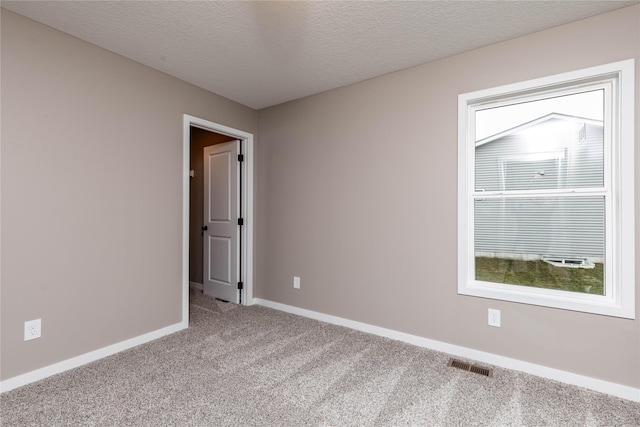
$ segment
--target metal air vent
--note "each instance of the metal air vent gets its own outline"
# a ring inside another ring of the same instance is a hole
[[[487,368],[471,364],[460,360],[454,359],[449,359],[448,366],[482,375],[489,377],[493,377],[493,368]]]

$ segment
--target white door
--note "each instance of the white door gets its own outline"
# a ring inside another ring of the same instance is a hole
[[[205,294],[227,301],[238,303],[238,233],[238,163],[239,141],[232,141],[226,143],[210,146],[204,148],[204,219],[203,232],[204,236],[203,285]]]

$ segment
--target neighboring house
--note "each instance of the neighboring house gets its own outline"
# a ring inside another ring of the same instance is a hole
[[[476,142],[476,190],[497,192],[588,188],[603,187],[604,174],[603,123],[599,121],[555,113],[551,113],[532,121]],[[604,200],[600,196],[582,197],[561,196],[541,198],[487,198],[476,201],[475,230],[475,248],[477,256],[532,260],[547,258],[586,258],[589,264],[604,261],[605,234],[604,229]]]

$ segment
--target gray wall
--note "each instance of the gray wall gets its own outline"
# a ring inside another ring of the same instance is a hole
[[[257,297],[580,374],[640,388],[640,321],[616,318],[457,295],[457,98],[458,94],[635,57],[636,70],[640,70],[640,5],[530,35],[260,111],[259,116],[258,231]],[[502,309],[502,328],[487,327],[487,308]],[[292,289],[293,275],[301,276],[301,290]],[[636,129],[640,111],[636,100]],[[636,303],[640,311],[640,291]]]
[[[5,379],[180,322],[181,318],[182,196],[182,126],[183,112],[255,134],[258,114],[253,110],[2,9],[1,41],[2,129],[1,292],[1,379]],[[23,321],[42,317],[42,339],[23,342]]]

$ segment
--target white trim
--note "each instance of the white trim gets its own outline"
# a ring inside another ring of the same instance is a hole
[[[189,282],[189,286],[191,289],[202,290],[203,290],[203,284],[197,282],[191,281]]]
[[[251,305],[253,300],[253,217],[254,183],[254,138],[253,134],[200,118],[184,114],[183,119],[183,232],[182,254],[183,316],[183,322],[188,323],[188,318],[189,266],[189,186],[190,154],[190,127],[193,126],[214,132],[224,134],[240,140],[243,153],[245,157],[245,167],[243,167],[243,180],[244,188],[242,193],[244,210],[242,214],[244,218],[244,231],[242,244],[244,255],[243,269],[242,273],[244,288],[243,305]]]
[[[182,161],[183,165],[182,181],[183,185],[182,228],[182,323],[188,325],[189,313],[189,291],[188,287],[189,279],[189,219],[190,208],[189,206],[190,172],[190,129],[188,120],[186,114],[183,118],[183,157]]]
[[[585,388],[640,403],[640,388],[635,388],[552,368],[502,356],[465,347],[425,338],[335,316],[296,307],[259,298],[254,298],[255,304],[285,312],[357,330],[375,335],[392,339],[421,347],[513,370],[560,382]]]
[[[476,91],[464,94],[466,98],[474,103],[492,103],[495,107],[495,99],[500,99],[523,92],[527,92],[530,88],[536,88],[540,89],[557,87],[559,81],[569,84],[587,79],[591,82],[596,82],[603,78],[607,79],[618,71],[629,72],[629,76],[625,78],[633,78],[633,69],[634,59],[629,59],[621,61],[568,72],[515,83]],[[498,89],[499,95],[495,94]],[[527,97],[531,95],[526,94]]]
[[[253,268],[254,262],[254,243],[253,239],[254,229],[254,146],[253,134],[251,137],[245,140],[245,146],[243,149],[245,163],[244,172],[245,191],[243,193],[243,204],[245,207],[245,220],[244,224],[245,230],[245,244],[243,245],[244,253],[244,282],[245,292],[243,305],[252,305],[254,300],[253,295],[253,282],[254,272]]]
[[[154,331],[87,353],[20,375],[5,380],[0,382],[0,393],[1,393],[35,382],[53,375],[73,369],[92,362],[126,350],[166,336],[187,328],[183,321],[176,324]]]

